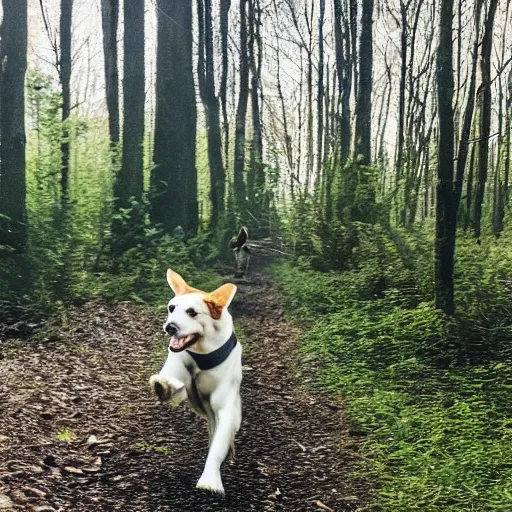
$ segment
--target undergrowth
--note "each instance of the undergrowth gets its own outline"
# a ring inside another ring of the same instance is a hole
[[[79,117],[76,113],[68,120],[71,146],[69,200],[63,209],[60,186],[61,161],[60,150],[62,132],[60,118],[60,93],[55,90],[49,77],[33,71],[28,74],[27,170],[28,243],[22,262],[13,254],[11,247],[0,245],[0,324],[24,321],[35,323],[52,315],[60,316],[69,305],[82,303],[97,297],[113,301],[128,300],[151,305],[165,304],[170,296],[165,276],[168,266],[179,272],[195,287],[213,290],[219,283],[219,277],[210,269],[219,256],[220,245],[215,237],[202,233],[185,241],[165,234],[149,221],[147,198],[142,204],[133,202],[131,208],[115,212],[113,206],[113,186],[117,164],[113,164],[108,134],[108,125],[105,119]],[[137,219],[136,235],[120,241],[112,231],[113,220],[121,224],[135,215]],[[209,175],[205,156],[198,156],[200,198],[203,202],[208,195],[204,184]],[[146,143],[145,180],[149,181],[150,168],[149,147]],[[19,276],[15,286],[11,276]],[[203,228],[207,218],[201,220]]]
[[[512,295],[507,287],[512,253],[505,240],[486,240],[478,247],[473,240],[461,238],[457,251],[457,273],[456,280],[458,315],[448,319],[432,307],[429,255],[431,241],[421,238],[421,251],[416,249],[420,241],[414,234],[386,233],[376,227],[371,245],[381,250],[372,252],[364,243],[357,248],[365,254],[342,272],[320,272],[312,269],[306,258],[279,264],[274,272],[284,294],[287,311],[305,330],[301,347],[304,358],[316,360],[320,370],[314,385],[344,395],[350,419],[364,436],[358,475],[376,488],[369,509],[397,512],[420,511],[512,511],[512,408],[510,398],[512,387]]]

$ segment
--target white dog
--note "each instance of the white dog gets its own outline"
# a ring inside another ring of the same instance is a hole
[[[186,401],[195,412],[207,420],[210,440],[210,447],[203,473],[196,487],[224,494],[220,468],[230,449],[234,451],[234,438],[241,425],[241,407],[240,386],[242,378],[241,349],[234,332],[232,318],[227,309],[237,291],[234,284],[225,284],[210,294],[190,287],[180,275],[169,269],[167,273],[167,281],[176,295],[168,304],[168,316],[163,329],[170,336],[168,357],[161,371],[150,378],[150,385],[161,401],[172,400],[174,404]]]

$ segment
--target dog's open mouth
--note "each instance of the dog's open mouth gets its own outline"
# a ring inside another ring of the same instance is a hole
[[[199,340],[201,334],[195,333],[182,337],[178,337],[175,335],[170,338],[169,345],[169,349],[173,352],[179,352],[191,346]]]

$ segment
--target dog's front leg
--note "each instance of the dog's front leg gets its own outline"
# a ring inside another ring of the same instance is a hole
[[[231,446],[233,445],[236,428],[236,417],[234,407],[230,405],[222,408],[218,413],[214,432],[208,455],[203,473],[197,484],[196,488],[201,488],[223,494],[224,492],[220,471],[221,464],[225,459]]]
[[[157,396],[162,401],[167,401],[171,400],[176,405],[183,401],[187,398],[186,383],[190,377],[181,360],[174,354],[170,352],[166,361],[160,372],[150,377],[149,382],[152,389]]]

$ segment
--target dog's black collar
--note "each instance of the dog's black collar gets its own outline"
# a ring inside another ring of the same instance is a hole
[[[219,365],[227,359],[237,344],[237,339],[234,331],[227,342],[217,349],[210,353],[204,354],[195,353],[188,350],[186,351],[194,360],[200,369],[204,371],[211,369]]]

